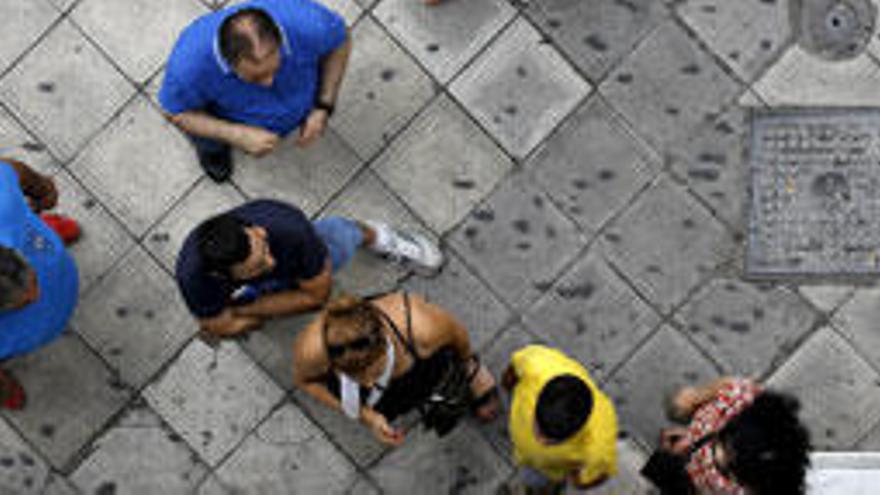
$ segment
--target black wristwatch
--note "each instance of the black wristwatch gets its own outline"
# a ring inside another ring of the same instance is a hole
[[[324,102],[319,100],[315,105],[315,108],[323,110],[327,112],[328,117],[331,117],[333,114],[335,109],[335,105],[331,103]]]

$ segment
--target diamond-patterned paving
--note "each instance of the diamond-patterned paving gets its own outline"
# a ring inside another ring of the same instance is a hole
[[[801,397],[804,417],[818,448],[832,450],[880,449],[880,291],[870,278],[822,277],[851,269],[876,274],[877,172],[876,145],[862,164],[849,153],[809,176],[790,178],[769,168],[756,179],[776,186],[774,198],[751,197],[750,118],[784,107],[880,107],[880,37],[861,55],[832,63],[799,46],[786,0],[446,0],[432,7],[419,0],[321,0],[348,21],[354,48],[334,114],[320,142],[302,150],[293,134],[262,159],[236,153],[232,183],[219,186],[204,176],[189,141],[163,116],[156,99],[168,54],[180,30],[198,16],[239,0],[0,0],[0,155],[19,159],[54,177],[61,194],[58,210],[79,220],[85,235],[72,249],[81,277],[79,305],[66,333],[48,346],[4,364],[23,382],[29,398],[24,411],[0,411],[0,494],[134,494],[491,493],[515,472],[504,418],[487,427],[468,420],[444,440],[414,428],[400,448],[380,446],[366,429],[292,388],[291,345],[310,316],[275,320],[248,336],[220,341],[202,336],[183,303],[173,277],[176,255],[187,233],[203,219],[254,198],[272,198],[297,204],[311,218],[342,215],[403,225],[439,240],[448,260],[442,272],[430,279],[362,253],[335,278],[342,288],[367,295],[403,287],[447,308],[469,329],[473,344],[495,375],[502,373],[512,351],[535,341],[559,347],[582,362],[615,402],[633,463],[650,452],[664,419],[663,396],[676,387],[729,374],[752,376]],[[748,240],[764,242],[765,273],[811,273],[810,279],[758,281],[746,276]],[[748,226],[753,199],[758,206],[786,208],[789,221],[758,232]],[[819,251],[818,245],[850,257],[842,261],[816,256],[797,265],[783,248]],[[825,200],[778,203],[801,189],[825,194]],[[810,233],[802,226],[812,212],[832,212]],[[865,109],[837,110],[832,114],[846,126]],[[846,216],[854,242],[829,223]],[[780,240],[789,230],[802,236],[793,247]],[[835,175],[844,160],[863,169]]]

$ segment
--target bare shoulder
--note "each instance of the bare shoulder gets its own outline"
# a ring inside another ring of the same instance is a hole
[[[323,316],[319,316],[298,334],[294,340],[293,347],[293,361],[294,368],[299,373],[303,373],[309,375],[323,373],[326,369],[328,365],[323,340],[320,329]]]
[[[423,296],[416,294],[409,294],[413,331],[413,336],[417,348],[427,354],[430,354],[447,343],[447,330],[449,315],[444,309],[426,300]]]

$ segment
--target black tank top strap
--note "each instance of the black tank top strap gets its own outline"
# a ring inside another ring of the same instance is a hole
[[[404,292],[405,309],[408,339],[404,338],[398,327],[390,317],[383,311],[377,307],[373,306],[376,311],[380,316],[389,326],[392,330],[397,338],[418,363],[421,359],[415,348],[412,332],[411,317],[411,313],[408,294]]]

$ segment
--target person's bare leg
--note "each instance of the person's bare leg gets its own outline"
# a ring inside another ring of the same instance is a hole
[[[376,237],[376,233],[373,229],[366,225],[358,221],[357,223],[361,230],[363,235],[363,241],[362,245],[366,247],[371,246],[375,243]]]

